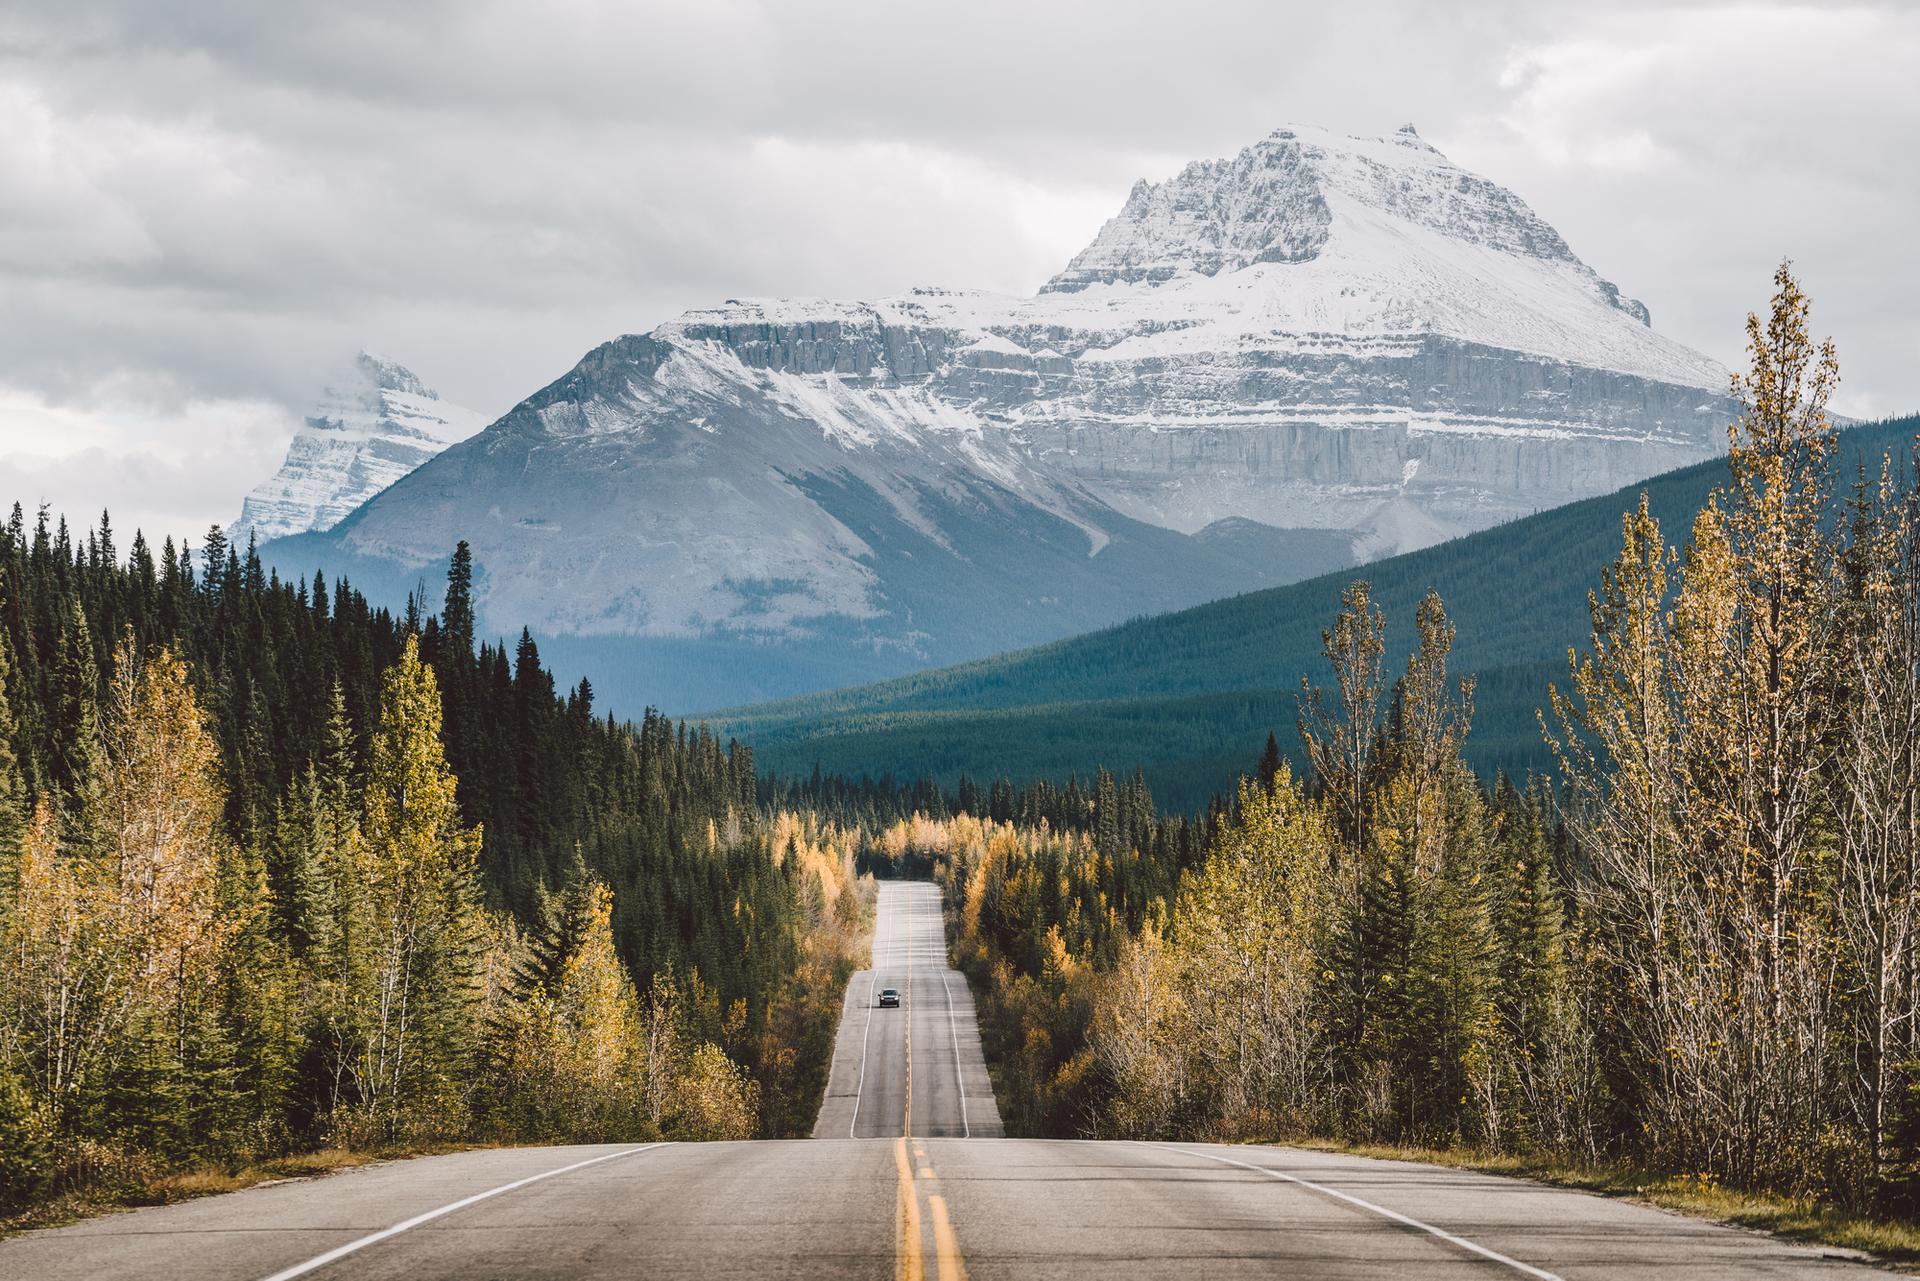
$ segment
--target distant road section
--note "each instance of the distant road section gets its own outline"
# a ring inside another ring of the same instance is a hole
[[[973,1000],[966,978],[948,966],[938,889],[927,882],[882,882],[879,888],[872,969],[855,974],[849,982],[828,1084],[814,1132],[814,1138],[1001,1137],[1004,1133],[983,1056]],[[879,1008],[878,994],[890,986],[902,994],[899,1008]]]

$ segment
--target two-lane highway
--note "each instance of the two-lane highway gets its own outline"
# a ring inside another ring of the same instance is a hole
[[[886,882],[879,887],[872,969],[855,974],[849,984],[827,1090],[813,1135],[817,1138],[998,1137],[1004,1134],[981,1049],[972,995],[965,977],[948,966],[938,888],[926,882]],[[877,994],[890,986],[902,994],[899,1008],[880,1008]]]
[[[0,1277],[39,1281],[376,1279],[824,1277],[954,1281],[1029,1278],[1400,1278],[1421,1281],[1714,1281],[1885,1276],[1832,1253],[1667,1214],[1644,1206],[1468,1172],[1274,1147],[1001,1139],[1000,1131],[964,979],[947,968],[934,887],[895,883],[882,886],[873,969],[851,982],[815,1140],[488,1150],[404,1161],[119,1215],[0,1242]],[[879,1010],[873,999],[887,985],[902,990],[902,1008]]]

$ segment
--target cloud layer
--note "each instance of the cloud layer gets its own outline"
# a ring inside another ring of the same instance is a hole
[[[26,1],[0,15],[0,480],[21,498],[182,534],[233,516],[241,494],[269,471],[318,379],[360,345],[394,354],[453,400],[495,413],[558,374],[591,344],[728,296],[787,293],[874,296],[924,282],[1030,292],[1088,239],[1138,176],[1161,177],[1195,157],[1228,154],[1290,119],[1379,133],[1410,119],[1451,157],[1521,192],[1597,270],[1651,305],[1658,327],[1734,364],[1744,311],[1763,302],[1770,266],[1792,254],[1843,352],[1848,407],[1862,414],[1920,408],[1920,330],[1906,301],[1920,290],[1920,253],[1906,227],[1920,199],[1920,102],[1905,83],[1920,58],[1920,16],[1898,7],[1679,6],[1597,13],[1591,5],[1369,6],[1117,2],[1038,5],[987,0],[958,9],[851,0],[834,3],[327,3],[292,9],[225,0],[117,4]]]

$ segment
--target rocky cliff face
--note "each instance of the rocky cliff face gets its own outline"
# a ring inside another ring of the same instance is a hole
[[[486,425],[483,416],[441,400],[409,370],[393,361],[361,352],[346,375],[328,388],[293,439],[280,470],[244,499],[241,514],[230,529],[230,537],[242,544],[250,536],[263,540],[330,528],[351,510],[454,443],[472,435]]]
[[[1614,488],[1715,452],[1728,414],[1725,370],[1652,330],[1645,308],[1596,275],[1516,195],[1454,166],[1410,131],[1359,140],[1295,128],[1135,192],[1085,251],[1032,299],[928,289],[873,303],[732,301],[594,350],[568,375],[357,510],[327,540],[367,576],[391,565],[411,577],[466,537],[475,547],[481,605],[493,627],[632,640],[620,653],[647,655],[660,697],[681,708],[817,687],[959,659],[1412,549],[1515,516]]]

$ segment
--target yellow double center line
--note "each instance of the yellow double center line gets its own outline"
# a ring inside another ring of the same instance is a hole
[[[920,1211],[917,1192],[908,1156],[906,1139],[903,1135],[896,1143],[895,1156],[899,1182],[900,1216],[896,1255],[896,1276],[902,1281],[925,1281]]]
[[[939,1183],[923,1144],[914,1141],[910,1160],[908,1137],[896,1139],[895,1158],[899,1187],[901,1212],[896,1255],[896,1276],[902,1281],[927,1281],[920,1198],[924,1195],[933,1236],[936,1281],[966,1281],[967,1275],[945,1199],[937,1190]]]
[[[902,1136],[896,1141],[895,1154],[901,1204],[901,1210],[895,1272],[900,1281],[925,1281],[926,1275],[920,1200],[923,1188],[933,1235],[937,1281],[965,1281],[967,1275],[944,1197],[936,1190],[940,1185],[923,1143],[913,1140],[911,1161],[908,1152],[912,1126],[912,1004],[913,952],[910,933],[908,973],[903,1003],[906,1025],[906,1081]]]

